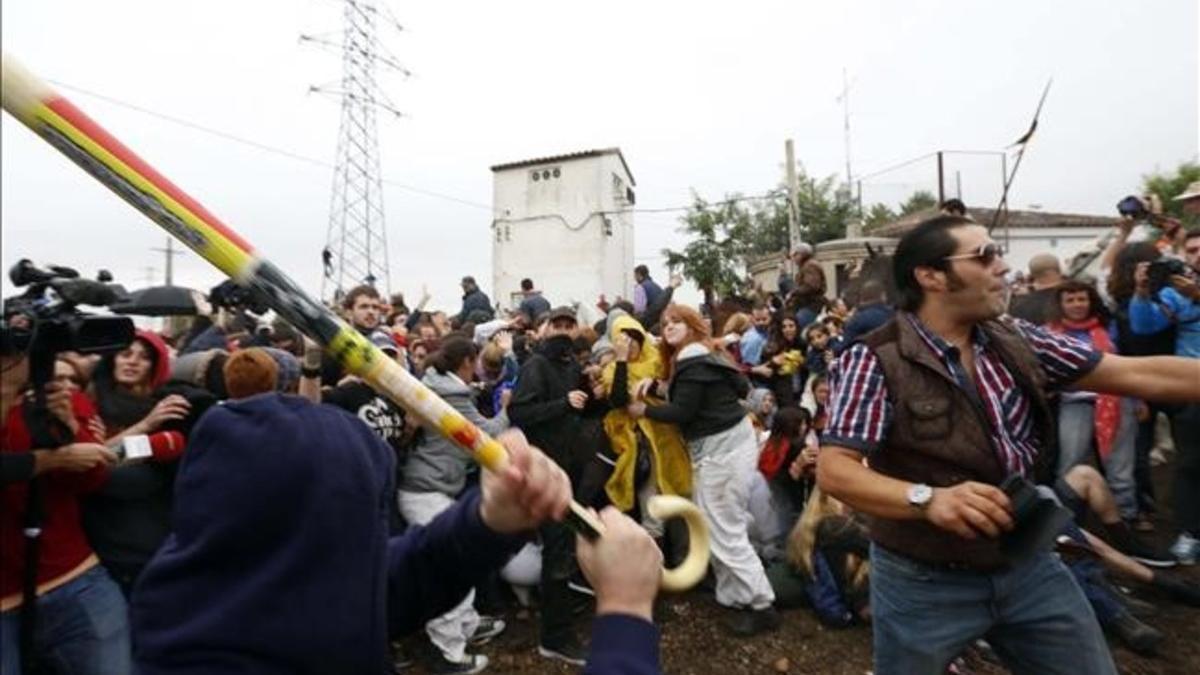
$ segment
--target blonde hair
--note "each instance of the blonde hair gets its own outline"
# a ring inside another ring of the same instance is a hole
[[[828,517],[846,515],[847,510],[844,504],[823,492],[818,486],[814,488],[798,521],[789,534],[786,549],[786,558],[792,566],[802,571],[810,578],[815,577],[813,566],[813,554],[816,543],[816,532],[821,521]],[[869,574],[869,563],[856,555],[849,555],[846,562],[845,577],[849,581],[852,588],[860,588],[867,583]]]
[[[748,330],[752,326],[752,321],[749,315],[743,312],[738,312],[729,316],[724,325],[721,332],[722,335],[727,335],[731,333],[741,334]]]

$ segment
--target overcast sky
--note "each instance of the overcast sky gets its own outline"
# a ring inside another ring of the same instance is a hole
[[[388,180],[469,202],[453,201],[392,185],[384,187],[393,288],[411,297],[428,281],[438,305],[457,309],[457,280],[466,273],[490,280],[491,164],[599,147],[620,146],[638,183],[638,207],[661,208],[687,204],[692,189],[713,200],[734,192],[761,194],[781,180],[784,138],[795,138],[798,157],[812,175],[845,174],[841,72],[850,73],[851,171],[860,176],[938,149],[1000,150],[1024,132],[1047,78],[1055,82],[1010,198],[1013,208],[1036,204],[1047,210],[1105,214],[1147,174],[1198,158],[1198,14],[1195,0],[767,2],[444,2],[389,3],[406,32],[382,36],[414,78],[382,77],[389,94],[408,118],[380,121],[383,173]],[[2,47],[45,79],[332,163],[338,126],[338,104],[307,89],[339,78],[339,55],[297,42],[299,34],[338,31],[341,7],[335,0],[76,0],[6,0],[2,6]],[[320,252],[326,239],[332,170],[214,137],[63,86],[63,93],[314,292],[320,285]],[[5,114],[0,125],[2,256],[4,270],[21,257],[76,266],[89,274],[104,266],[131,288],[162,280],[164,234]],[[1000,170],[994,158],[950,157],[947,168],[948,191],[957,172],[967,204],[991,206],[999,196]],[[935,165],[929,161],[864,180],[865,200],[895,202],[917,188],[936,190]],[[637,213],[636,256],[655,268],[660,248],[680,245],[675,213]],[[176,262],[176,283],[208,288],[220,277],[190,251]]]

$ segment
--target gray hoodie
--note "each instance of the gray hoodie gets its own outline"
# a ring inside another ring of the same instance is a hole
[[[399,489],[405,492],[438,492],[455,498],[464,488],[468,466],[473,461],[468,454],[443,437],[437,430],[425,426],[419,443],[409,455]],[[493,436],[508,428],[509,424],[506,411],[488,420],[475,409],[472,389],[453,373],[440,374],[431,366],[423,378],[423,383],[484,432]]]

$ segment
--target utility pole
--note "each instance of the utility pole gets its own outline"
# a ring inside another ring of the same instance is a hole
[[[836,100],[843,104],[844,120],[844,137],[847,190],[853,181],[851,167],[851,134],[850,127],[849,86],[847,71],[843,67],[843,84],[842,93]]]
[[[938,197],[938,204],[939,208],[945,201],[944,166],[943,151],[938,151],[936,156],[937,162]]]
[[[397,118],[403,116],[390,100],[377,80],[375,71],[382,67],[406,76],[412,75],[383,47],[377,35],[380,24],[400,33],[402,27],[385,5],[377,8],[375,0],[343,0],[343,29],[339,39],[316,35],[302,35],[300,40],[335,49],[342,55],[342,76],[339,83],[310,87],[310,91],[334,95],[341,101],[341,117],[326,244],[322,254],[325,271],[322,282],[322,299],[329,299],[359,284],[375,285],[381,281],[384,296],[391,292],[376,115],[378,109]]]
[[[176,250],[173,245],[174,238],[169,236],[166,239],[166,244],[164,248],[152,248],[151,250],[165,254],[165,285],[169,286],[173,286],[173,261],[174,257],[183,255],[184,251]]]
[[[788,218],[789,250],[794,248],[800,241],[800,219],[798,199],[798,184],[796,171],[793,140],[788,138],[785,142],[786,176],[788,191]]]

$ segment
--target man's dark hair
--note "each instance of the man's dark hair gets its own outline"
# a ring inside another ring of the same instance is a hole
[[[428,362],[438,373],[444,375],[455,370],[465,359],[476,357],[477,352],[476,348],[471,339],[460,335],[452,335],[443,340],[440,347],[432,356],[428,357]]]
[[[634,269],[634,273],[642,277],[649,277],[649,271],[647,266],[643,264],[638,264]]]
[[[976,225],[976,221],[960,216],[942,215],[924,221],[901,238],[893,257],[893,274],[898,296],[897,304],[900,309],[911,312],[919,309],[924,299],[924,293],[914,275],[917,267],[930,267],[941,270],[948,270],[949,266],[945,258],[954,254],[958,244],[949,231],[962,226]]]
[[[962,200],[957,198],[951,198],[941,203],[941,210],[949,215],[962,216],[967,216],[967,210],[966,206]]]
[[[1117,306],[1122,306],[1132,298],[1135,292],[1134,276],[1137,265],[1142,262],[1151,262],[1157,260],[1161,257],[1161,253],[1152,242],[1138,242],[1128,246],[1118,254],[1108,278],[1107,289],[1109,296]]]
[[[1200,237],[1200,227],[1195,227],[1190,229],[1185,232],[1184,241],[1188,241],[1194,238]]]
[[[377,289],[367,284],[363,284],[353,288],[347,293],[343,302],[343,307],[348,310],[352,309],[358,298],[364,296],[370,297],[376,300],[382,300],[381,296]]]
[[[523,291],[531,291],[535,288],[532,280],[528,278],[521,279],[520,286]]]

